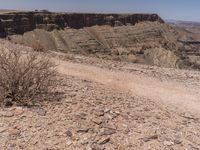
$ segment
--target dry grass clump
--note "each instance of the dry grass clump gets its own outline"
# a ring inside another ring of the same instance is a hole
[[[43,97],[56,87],[56,77],[55,64],[51,62],[49,58],[42,56],[35,52],[31,51],[18,50],[12,49],[13,50],[4,49],[0,49],[0,103],[5,102],[9,103],[16,102],[21,104],[29,102],[33,102],[38,98]]]

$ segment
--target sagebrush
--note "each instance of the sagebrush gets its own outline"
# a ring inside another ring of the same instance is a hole
[[[17,50],[0,49],[0,99],[2,103],[5,99],[10,99],[13,101],[23,103],[23,102],[32,101],[32,102],[38,98],[43,97],[51,91],[56,87],[56,66],[52,61],[51,63],[50,59],[36,52],[31,51]]]

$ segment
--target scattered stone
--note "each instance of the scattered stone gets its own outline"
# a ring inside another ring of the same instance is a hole
[[[119,116],[119,114],[112,111],[110,111],[110,115],[107,114],[107,117],[111,120]]]
[[[127,126],[123,132],[126,134],[127,134],[131,131],[130,130]]]
[[[67,130],[66,133],[66,134],[68,137],[72,137],[73,135],[71,131]]]
[[[147,137],[141,139],[145,142],[149,142],[149,141],[158,139],[158,135],[154,135]]]
[[[76,117],[81,119],[86,120],[86,118],[87,114],[85,113],[78,113],[80,114],[76,114]]]
[[[87,137],[85,137],[81,139],[80,142],[82,145],[87,145],[89,142]]]
[[[116,125],[115,125],[112,123],[107,123],[103,125],[103,127],[108,129],[115,130],[117,129]]]
[[[185,114],[182,114],[182,118],[183,117],[190,120],[198,120],[198,118],[197,118],[191,114],[187,113],[183,113]]]
[[[0,127],[0,133],[2,133],[6,131],[7,129],[3,127]]]
[[[73,144],[72,141],[67,141],[66,145],[67,143],[67,146],[69,146]]]
[[[181,140],[175,139],[174,142],[176,144],[181,144],[183,142]]]
[[[174,142],[170,141],[165,141],[162,143],[166,146],[170,146],[174,145]]]
[[[90,150],[105,150],[105,148],[97,144],[95,144],[91,146],[87,149]]]
[[[118,111],[113,112],[118,115],[120,115],[120,112]]]
[[[104,138],[100,139],[98,143],[101,145],[103,145],[109,142],[110,141],[110,137],[102,137]]]
[[[69,93],[68,95],[71,97],[74,97],[78,94],[76,93]]]
[[[79,133],[84,133],[88,132],[90,128],[81,128],[76,131]]]
[[[16,144],[12,143],[8,145],[9,148],[13,148],[16,147]]]
[[[161,119],[161,116],[157,115],[154,117],[157,119]]]
[[[100,118],[93,118],[92,121],[93,122],[98,125],[102,124],[102,119]]]
[[[15,136],[20,134],[22,132],[18,129],[16,128],[12,128],[8,130],[8,131],[10,135],[14,135]]]
[[[104,136],[108,135],[111,135],[116,133],[116,130],[110,129],[103,129],[103,130],[100,134],[101,136],[106,135]]]
[[[107,108],[104,110],[104,113],[107,113],[111,111],[109,110],[111,109]]]
[[[104,116],[104,111],[102,110],[96,110],[94,114],[99,117],[102,116]]]
[[[46,111],[45,109],[41,108],[37,108],[36,110],[37,114],[41,116],[45,116],[47,112]]]

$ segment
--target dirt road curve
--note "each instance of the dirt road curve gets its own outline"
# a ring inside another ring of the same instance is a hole
[[[160,81],[159,79],[152,77],[148,77],[140,75],[135,75],[132,73],[127,73],[120,71],[112,71],[88,65],[78,64],[63,61],[59,61],[58,70],[61,73],[67,75],[79,77],[82,79],[84,79],[100,83],[115,89],[127,92],[128,91],[134,95],[143,97],[148,98],[155,101],[164,103],[172,109],[178,109],[186,111],[186,110],[195,113],[200,113],[200,92],[198,88],[193,86],[185,85],[184,82],[164,81]]]

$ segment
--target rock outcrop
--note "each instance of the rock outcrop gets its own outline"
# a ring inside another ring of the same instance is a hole
[[[54,30],[50,32],[41,29],[37,29],[26,33],[22,35],[13,35],[8,37],[12,42],[30,46],[37,50],[39,45],[41,48],[40,49],[57,51],[61,51],[67,53],[96,56],[99,57],[124,61],[128,61],[136,63],[140,63],[154,65],[165,67],[177,67],[178,63],[178,58],[175,53],[177,49],[176,46],[176,40],[171,39],[176,36],[173,32],[173,28],[165,24],[157,22],[142,22],[135,25],[125,26],[117,26],[113,27],[106,25],[102,26],[98,26],[86,27],[79,29],[66,28],[63,30]]]
[[[6,35],[4,27],[2,21],[0,19],[0,37],[5,37]]]
[[[44,29],[48,31],[52,31],[54,29],[62,29],[66,27],[68,27],[78,29],[85,27],[87,27],[97,25],[112,25],[110,26],[119,25],[124,25],[131,24],[133,25],[139,22],[144,21],[152,21],[165,22],[156,14],[98,14],[64,13],[55,13],[47,12],[43,11],[45,12],[16,12],[6,13],[0,14],[0,36],[3,37],[8,36],[6,35],[22,34],[28,31],[31,31],[35,29]]]

